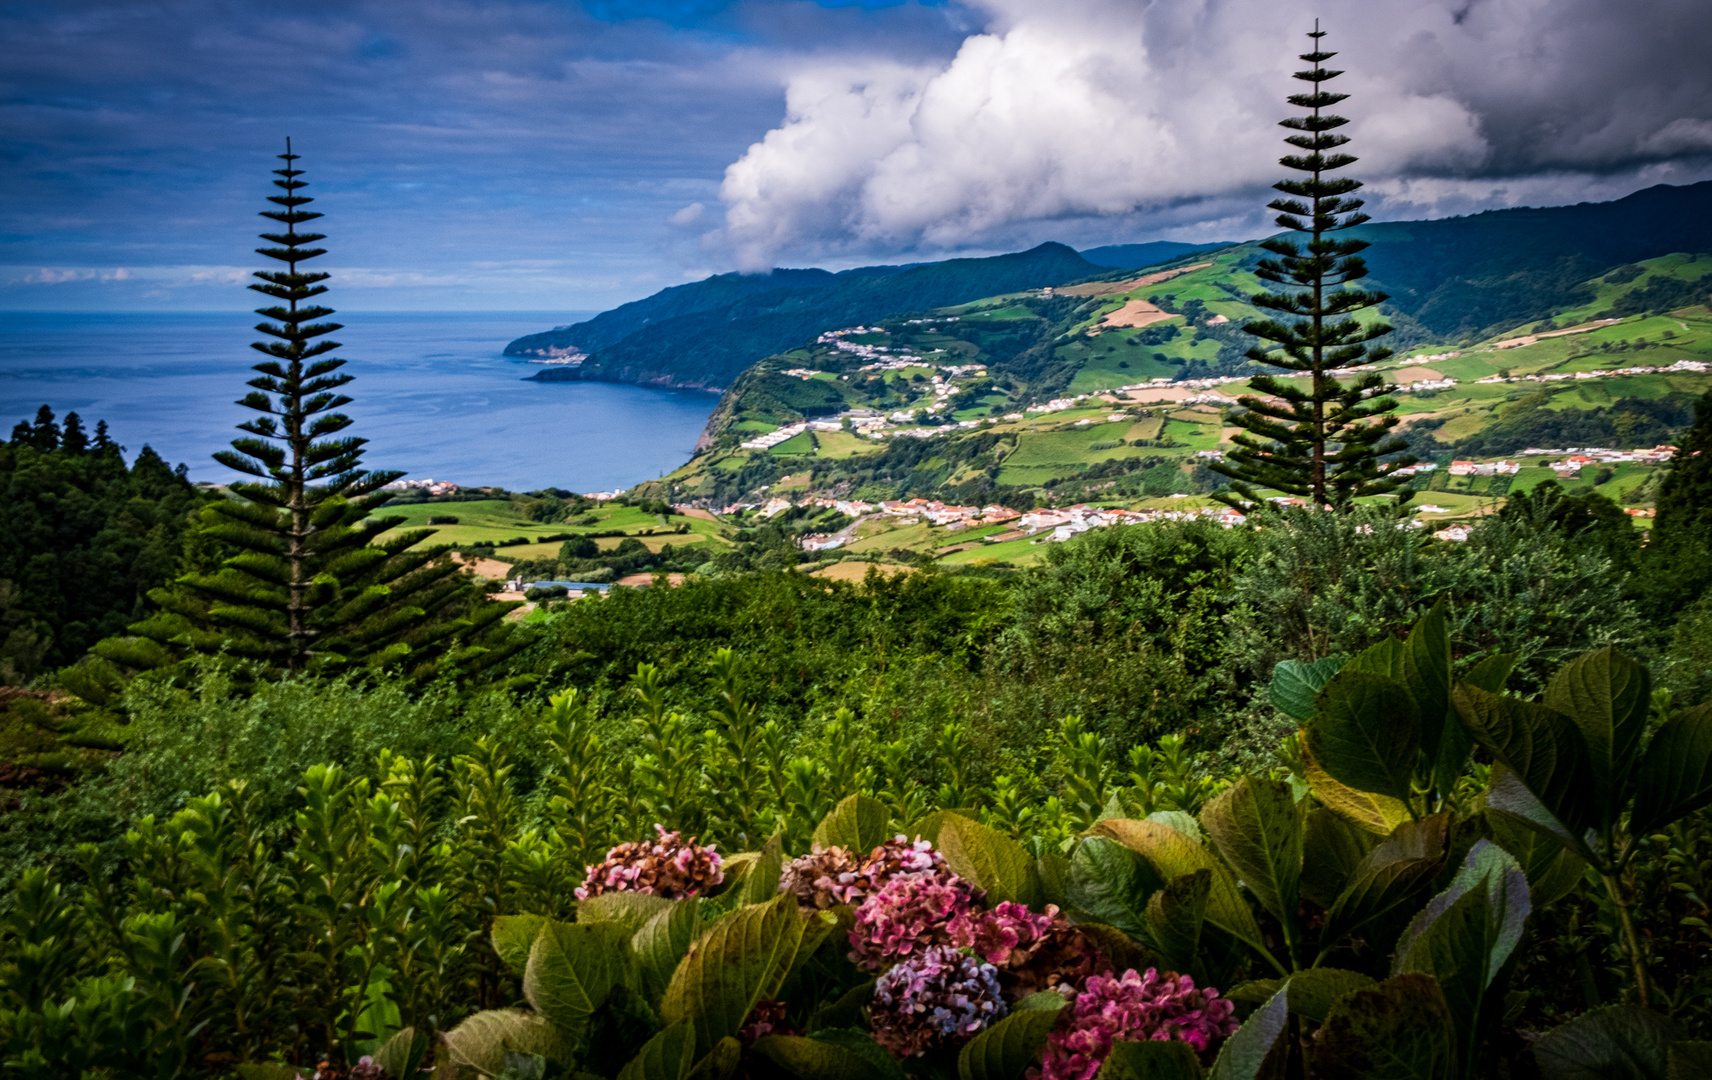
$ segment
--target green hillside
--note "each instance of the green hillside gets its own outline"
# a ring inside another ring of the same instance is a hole
[[[703,450],[687,465],[648,490],[653,496],[714,506],[810,492],[869,500],[923,497],[976,506],[996,502],[1018,509],[1092,501],[1131,506],[1208,494],[1222,480],[1206,468],[1208,456],[1228,445],[1222,414],[1258,367],[1243,357],[1253,340],[1239,328],[1257,313],[1245,297],[1258,289],[1253,245],[1240,245],[1067,288],[1009,293],[829,334],[761,362],[738,378],[713,415]],[[1376,314],[1399,324],[1397,355],[1379,367],[1397,381],[1402,430],[1417,457],[1442,467],[1421,482],[1445,518],[1475,512],[1516,484],[1530,485],[1556,472],[1530,469],[1517,476],[1449,477],[1451,460],[1519,455],[1524,449],[1649,448],[1669,441],[1692,417],[1692,399],[1712,387],[1711,256],[1675,254],[1618,267],[1576,285],[1581,305],[1471,344],[1438,341],[1391,304]],[[1562,482],[1595,487],[1628,505],[1642,506],[1652,497],[1654,466],[1623,464]]]

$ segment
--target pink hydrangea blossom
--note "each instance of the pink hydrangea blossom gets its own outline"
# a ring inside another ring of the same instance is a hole
[[[899,1059],[922,1055],[938,1046],[958,1043],[1007,1014],[993,966],[945,945],[933,945],[890,968],[876,983],[870,1013],[874,1038]]]
[[[780,890],[795,892],[801,905],[823,910],[839,904],[859,905],[897,874],[930,871],[944,867],[943,856],[926,840],[911,841],[900,833],[863,856],[837,846],[831,846],[794,859],[783,868]]]
[[[1035,914],[1022,904],[1006,901],[991,910],[972,909],[961,912],[948,923],[947,931],[952,943],[961,948],[971,949],[976,955],[995,965],[1007,965],[1012,961],[1013,953],[1019,953],[1017,960],[1022,961],[1042,939],[1058,912],[1056,906],[1049,905],[1045,913]]]
[[[1090,976],[1070,1007],[1070,1020],[1049,1034],[1040,1069],[1030,1069],[1029,1080],[1091,1080],[1099,1071],[1114,1041],[1185,1041],[1198,1052],[1207,1050],[1212,1040],[1237,1031],[1233,1005],[1212,988],[1196,988],[1191,977],[1149,968],[1144,975],[1132,969],[1120,976]]]
[[[984,893],[941,867],[917,872],[896,874],[859,906],[850,934],[851,960],[867,970],[877,970],[887,962],[905,958],[932,945],[950,943],[949,924],[976,908]]]
[[[657,840],[622,843],[610,850],[602,864],[588,866],[586,881],[574,891],[579,900],[614,891],[631,891],[659,895],[669,899],[680,899],[699,895],[723,881],[722,859],[713,846],[697,847],[694,838],[681,842],[679,832],[667,830],[657,823]]]

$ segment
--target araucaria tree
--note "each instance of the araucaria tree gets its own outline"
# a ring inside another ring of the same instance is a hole
[[[508,650],[493,641],[507,605],[492,604],[442,547],[418,546],[432,530],[393,531],[405,518],[369,516],[391,497],[383,488],[403,473],[360,469],[365,439],[342,435],[354,422],[338,410],[352,400],[340,391],[354,379],[330,353],[341,346],[326,337],[342,327],[323,320],[334,312],[318,302],[330,274],[306,271],[299,265],[324,254],[321,234],[295,228],[323,215],[303,208],[310,202],[288,141],[270,208],[261,214],[284,228],[260,235],[270,245],[257,251],[285,267],[256,273],[253,288],[275,302],[257,311],[266,320],[255,328],[270,339],[252,345],[266,355],[239,404],[262,415],[238,425],[245,435],[214,457],[222,464],[253,479],[230,484],[231,496],[205,510],[199,536],[203,550],[219,550],[229,557],[180,577],[174,587],[153,592],[161,612],[131,629],[140,637],[106,644],[102,654],[135,666],[161,666],[192,652],[223,652],[289,671],[338,669],[354,664],[394,666],[426,675],[449,659],[461,666],[485,666]]]
[[[1348,197],[1362,186],[1358,180],[1328,176],[1358,160],[1337,150],[1350,140],[1335,130],[1349,121],[1323,111],[1349,96],[1328,92],[1321,85],[1342,73],[1322,67],[1335,54],[1319,49],[1320,31],[1316,22],[1313,51],[1300,57],[1314,67],[1294,76],[1313,85],[1313,92],[1289,96],[1289,104],[1312,112],[1280,122],[1294,133],[1284,141],[1302,152],[1281,157],[1280,164],[1308,175],[1273,185],[1284,197],[1271,202],[1281,228],[1309,235],[1305,244],[1279,236],[1260,244],[1275,257],[1259,261],[1256,276],[1279,288],[1252,296],[1252,304],[1283,317],[1247,323],[1243,330],[1273,345],[1249,349],[1248,359],[1306,374],[1306,379],[1259,374],[1248,383],[1255,396],[1243,396],[1230,422],[1241,429],[1226,462],[1212,467],[1233,481],[1219,499],[1235,507],[1261,503],[1265,489],[1305,498],[1320,506],[1346,507],[1357,497],[1395,492],[1402,482],[1389,474],[1414,460],[1400,457],[1382,465],[1379,458],[1401,451],[1406,444],[1389,434],[1398,419],[1386,415],[1396,404],[1385,395],[1396,388],[1372,371],[1343,382],[1336,371],[1385,359],[1391,350],[1368,344],[1392,330],[1382,321],[1361,322],[1354,314],[1384,302],[1386,294],[1349,287],[1368,273],[1360,253],[1369,245],[1363,240],[1330,236],[1367,221],[1362,200]]]

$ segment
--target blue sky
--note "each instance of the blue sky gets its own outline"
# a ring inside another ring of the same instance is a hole
[[[440,0],[259,4],[233,0],[20,0],[0,7],[0,307],[15,309],[241,308],[272,157],[291,134],[320,200],[339,309],[597,309],[715,272],[780,265],[843,266],[1012,250],[1052,238],[1082,246],[1156,238],[1213,239],[1259,234],[1301,34],[1318,14],[1334,32],[1362,176],[1379,217],[1407,218],[1615,197],[1644,186],[1712,179],[1712,27],[1701,0],[1645,0],[1620,6],[1589,0],[1329,0],[1312,8],[1287,0],[974,0],[940,3],[819,0]]]

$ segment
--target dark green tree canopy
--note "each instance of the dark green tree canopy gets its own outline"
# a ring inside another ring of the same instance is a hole
[[[1327,177],[1358,159],[1339,150],[1350,138],[1335,131],[1349,121],[1322,111],[1348,98],[1321,86],[1343,72],[1324,69],[1323,63],[1337,54],[1319,49],[1320,31],[1316,22],[1313,51],[1299,57],[1314,66],[1293,76],[1312,85],[1312,93],[1290,95],[1289,104],[1312,112],[1280,122],[1293,133],[1284,141],[1301,152],[1280,158],[1283,165],[1308,176],[1273,185],[1284,196],[1269,203],[1281,228],[1310,236],[1306,244],[1277,236],[1260,245],[1274,256],[1258,263],[1256,276],[1280,288],[1252,296],[1253,304],[1281,318],[1247,323],[1242,329],[1276,347],[1256,346],[1246,354],[1254,362],[1309,374],[1306,381],[1258,374],[1248,384],[1256,395],[1238,398],[1243,411],[1230,418],[1241,429],[1227,463],[1213,467],[1234,481],[1222,500],[1236,507],[1261,504],[1263,488],[1309,499],[1316,505],[1347,507],[1356,497],[1394,492],[1400,483],[1386,474],[1414,459],[1399,458],[1382,468],[1379,459],[1404,449],[1403,441],[1387,436],[1398,420],[1384,415],[1396,406],[1386,394],[1395,388],[1375,372],[1342,382],[1332,373],[1385,359],[1391,351],[1367,344],[1391,331],[1387,323],[1357,320],[1355,313],[1388,299],[1384,294],[1348,287],[1367,275],[1363,240],[1329,236],[1368,221],[1360,200],[1349,196],[1363,185],[1357,179]]]

